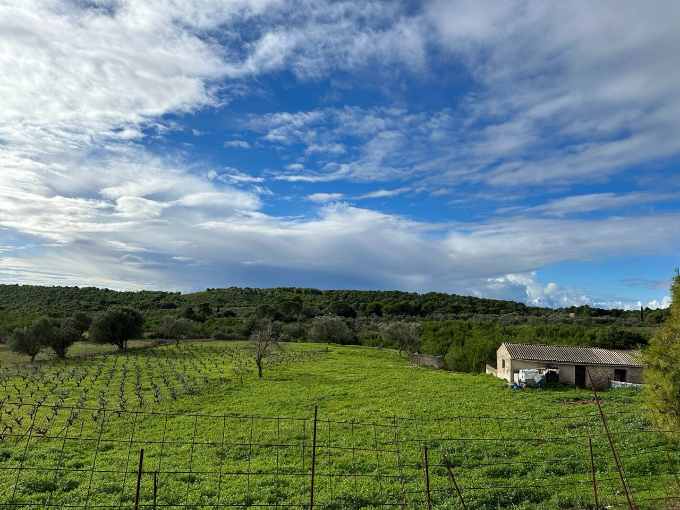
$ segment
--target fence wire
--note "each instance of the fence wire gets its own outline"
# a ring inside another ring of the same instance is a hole
[[[609,436],[596,410],[586,413],[541,418],[525,417],[455,416],[427,419],[394,416],[367,421],[327,419],[315,409],[306,417],[172,413],[5,401],[0,403],[0,508],[222,509],[227,508],[410,508],[492,509],[507,508],[619,508],[680,509],[680,450],[666,435],[649,427],[633,413],[620,412],[607,414]]]

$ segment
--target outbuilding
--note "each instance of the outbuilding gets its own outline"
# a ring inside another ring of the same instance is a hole
[[[497,351],[496,375],[512,383],[521,369],[557,369],[559,373],[559,382],[580,387],[592,387],[594,382],[596,387],[608,387],[612,381],[639,384],[643,382],[643,367],[637,351],[612,350],[592,347],[550,346],[544,345],[503,343]]]

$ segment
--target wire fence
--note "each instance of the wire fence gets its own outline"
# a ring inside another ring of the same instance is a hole
[[[378,508],[476,509],[523,508],[598,509],[603,508],[680,509],[680,450],[667,434],[652,428],[634,412],[608,412],[597,397],[585,412],[545,417],[515,416],[455,416],[435,418],[383,417],[368,421],[326,419],[316,407],[305,417],[281,417],[158,412],[3,401],[0,412],[0,508],[160,509],[287,508],[313,509]]]

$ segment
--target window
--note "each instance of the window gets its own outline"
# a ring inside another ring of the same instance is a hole
[[[504,370],[506,366],[505,365],[505,359],[503,359],[502,362],[502,367]]]
[[[626,378],[627,372],[625,369],[615,369],[614,372],[614,380],[620,382],[626,382]]]

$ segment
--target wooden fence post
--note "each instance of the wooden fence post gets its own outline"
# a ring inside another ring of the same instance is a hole
[[[590,458],[592,481],[593,492],[595,507],[598,510],[600,509],[598,493],[597,481],[596,474],[596,470],[594,462],[594,456],[593,451],[592,438],[590,437],[588,438]]]

